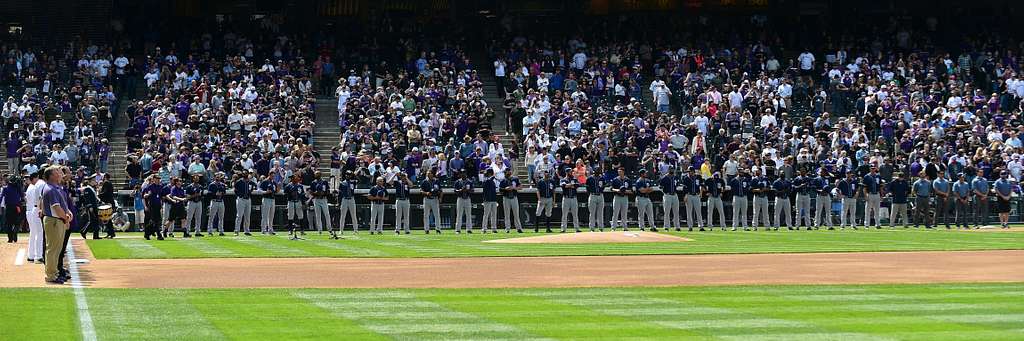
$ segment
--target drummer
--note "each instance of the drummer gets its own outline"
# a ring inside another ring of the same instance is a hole
[[[99,233],[101,224],[99,217],[99,205],[101,204],[96,189],[96,179],[90,176],[85,178],[85,186],[81,188],[81,195],[79,203],[79,209],[82,214],[83,218],[87,219],[87,223],[81,229],[80,233],[83,239],[86,239],[88,232],[91,231],[93,235],[93,239],[100,239]]]

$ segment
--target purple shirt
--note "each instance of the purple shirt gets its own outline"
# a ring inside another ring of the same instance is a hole
[[[53,205],[58,205],[66,212],[70,212],[70,206],[68,205],[67,196],[64,192],[64,190],[60,185],[46,184],[46,186],[42,192],[42,198],[41,205],[45,216],[57,217],[55,213],[51,210]]]

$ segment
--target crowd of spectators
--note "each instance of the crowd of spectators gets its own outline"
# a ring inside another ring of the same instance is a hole
[[[848,171],[866,175],[870,165],[880,166],[884,180],[891,180],[895,171],[918,177],[923,169],[953,177],[966,170],[970,178],[978,168],[990,182],[998,178],[1000,169],[1009,171],[1013,180],[1021,180],[1022,129],[1021,100],[1024,95],[1024,77],[1021,73],[1021,45],[995,32],[964,36],[959,48],[951,50],[934,43],[931,27],[917,28],[896,21],[869,34],[832,36],[826,44],[804,48],[788,43],[784,32],[772,30],[772,23],[766,19],[742,25],[699,20],[675,26],[646,25],[653,29],[629,36],[612,32],[632,32],[628,28],[645,26],[629,19],[601,21],[563,35],[508,31],[491,46],[496,75],[507,97],[510,119],[523,140],[525,159],[532,180],[540,169],[562,173],[590,167],[611,178],[621,166],[633,177],[641,168],[663,176],[671,169],[695,168],[707,179],[717,172],[733,177],[741,169],[762,169],[791,179],[801,169],[811,172],[821,168],[835,178]],[[737,32],[737,28],[758,25],[757,33]]]

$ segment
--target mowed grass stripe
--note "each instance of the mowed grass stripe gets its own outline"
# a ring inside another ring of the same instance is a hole
[[[143,295],[133,295],[129,289],[113,289],[109,290],[89,290],[87,297],[93,322],[97,330],[102,332],[98,338],[105,340],[141,340],[224,339],[225,335],[205,318],[188,300],[189,291],[169,290]],[[153,309],[158,307],[160,314],[154,314]]]
[[[357,323],[365,328],[398,340],[506,339],[515,340],[543,340],[514,326],[493,322],[474,315],[447,309],[433,302],[420,300],[409,291],[397,291],[382,295],[367,291],[339,293],[322,292],[308,293],[296,293],[296,296],[306,300],[334,314]]]
[[[688,242],[666,243],[560,244],[500,244],[483,242],[494,239],[548,235],[543,233],[454,235],[451,231],[441,235],[416,233],[411,235],[369,235],[364,232],[358,235],[346,234],[342,240],[329,240],[326,235],[307,235],[306,241],[288,241],[286,236],[212,237],[163,241],[147,241],[135,239],[95,240],[87,241],[97,258],[186,258],[209,257],[437,257],[514,256],[629,255],[652,254],[714,254],[893,251],[1006,250],[1024,248],[1024,232],[993,233],[989,232],[959,233],[899,229],[875,231],[830,231],[742,232],[668,233],[693,239]]]
[[[188,295],[189,300],[226,338],[244,340],[336,339],[340,335],[344,335],[345,339],[360,340],[388,340],[385,336],[366,330],[352,321],[341,318],[300,298],[294,297],[291,290],[195,290]]]
[[[487,291],[474,291],[475,295],[468,295],[456,297],[426,293],[420,295],[421,299],[430,300],[449,309],[475,315],[504,324],[515,325],[534,334],[557,339],[628,339],[633,338],[707,340],[715,338],[685,330],[669,328],[641,320],[609,315],[582,307],[552,301],[548,298],[527,296],[513,291],[506,293]]]
[[[942,322],[963,324],[980,327],[990,331],[1004,331],[1010,333],[1024,324],[1024,297],[975,297],[965,298],[951,297],[945,294],[927,291],[904,293],[900,298],[913,304],[935,304],[940,301],[949,304],[971,305],[972,308],[962,309],[953,314],[926,314],[921,317]],[[1024,335],[1018,335],[1018,337],[1024,337]]]
[[[781,318],[803,320],[843,332],[858,332],[890,337],[897,337],[892,333],[903,332],[896,338],[905,339],[915,334],[908,332],[927,332],[960,331],[968,332],[981,331],[998,334],[998,332],[986,328],[934,320],[928,317],[935,312],[961,313],[966,309],[979,310],[1009,308],[1009,305],[993,306],[975,302],[967,303],[915,302],[902,297],[895,302],[879,303],[839,300],[823,304],[819,301],[802,299],[802,293],[797,287],[794,292],[786,295],[767,293],[756,302],[745,302],[738,304],[724,300],[717,296],[706,298],[692,298],[696,300],[703,300],[715,306],[734,306],[738,309],[760,314],[772,314]],[[808,305],[818,308],[827,307],[831,310],[806,309]],[[874,290],[880,294],[886,294],[886,290]],[[770,307],[759,309],[750,307]],[[1012,336],[1008,334],[1003,337]]]
[[[76,305],[72,291],[65,288],[0,288],[0,339],[7,340],[57,340],[80,339]],[[40,282],[42,282],[42,271],[40,271]]]
[[[837,333],[804,321],[791,319],[781,319],[769,314],[753,314],[729,308],[704,306],[662,298],[646,296],[632,289],[614,289],[598,298],[546,296],[550,300],[585,307],[600,312],[630,318],[634,318],[667,327],[689,330],[715,336],[733,336],[788,334],[800,332],[820,338],[850,339],[857,340],[885,340],[871,335],[845,332]],[[613,297],[607,293],[617,294]]]

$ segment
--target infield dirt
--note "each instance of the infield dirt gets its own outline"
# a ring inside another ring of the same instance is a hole
[[[803,284],[876,284],[974,282],[1024,282],[1024,250],[845,253],[613,256],[434,258],[397,259],[393,258],[275,258],[95,260],[83,240],[76,239],[72,242],[79,258],[88,259],[90,263],[79,265],[81,279],[87,287],[108,288],[457,288],[554,287]],[[12,265],[19,244],[0,245],[0,287],[44,287],[42,264]]]

